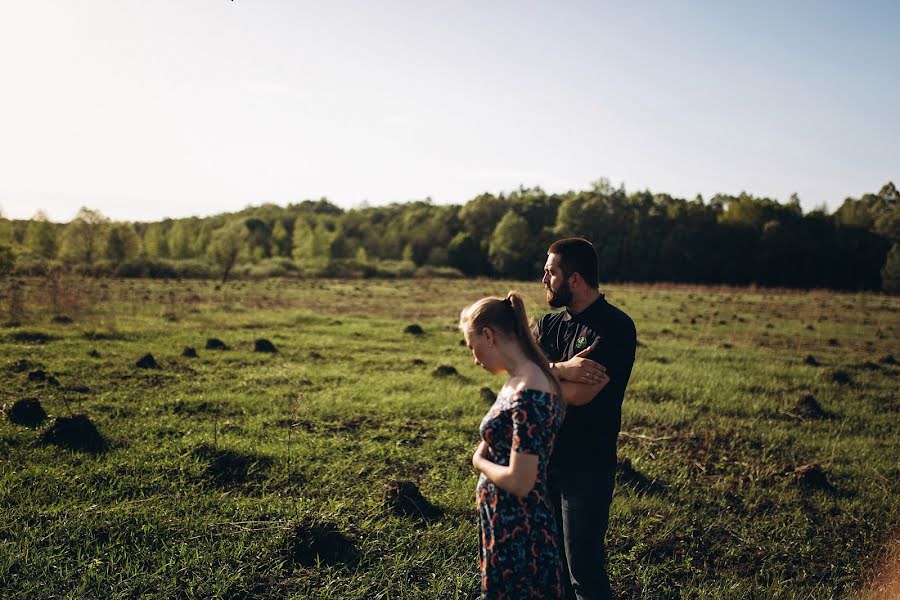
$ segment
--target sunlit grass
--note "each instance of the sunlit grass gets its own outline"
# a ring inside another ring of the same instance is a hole
[[[18,325],[0,329],[2,403],[36,396],[52,417],[86,413],[111,444],[105,453],[85,454],[39,443],[42,430],[0,423],[0,586],[7,595],[99,597],[138,595],[357,598],[469,598],[477,589],[473,473],[469,461],[485,406],[478,389],[501,385],[473,364],[455,326],[460,308],[481,296],[521,289],[533,316],[546,311],[542,291],[536,282],[468,281],[246,281],[218,287],[212,282],[97,281],[72,279],[65,284],[77,293],[51,299],[38,280],[27,280],[25,310]],[[624,285],[604,290],[636,321],[641,345],[624,407],[620,474],[608,540],[613,583],[623,597],[828,598],[856,591],[886,556],[900,526],[900,434],[895,357],[900,299],[875,295]],[[397,479],[412,480],[442,515],[431,522],[397,515],[385,501],[385,485]],[[330,529],[341,534],[351,550],[330,558],[325,547],[317,564],[301,564],[295,552],[298,532]],[[797,413],[798,398],[811,394],[829,418],[805,418]],[[137,369],[133,363],[149,351],[161,365],[159,370]],[[29,381],[28,372],[40,367],[60,385]],[[276,355],[252,352],[258,337],[275,343]],[[457,376],[436,377],[433,370],[443,363],[457,368]],[[223,339],[230,351],[205,350],[211,337]],[[423,326],[422,337],[403,333],[411,322]],[[181,357],[185,346],[196,348],[199,358]],[[21,372],[12,367],[23,358],[32,364]],[[836,370],[845,373],[849,383],[835,381]],[[810,354],[820,366],[804,364]]]

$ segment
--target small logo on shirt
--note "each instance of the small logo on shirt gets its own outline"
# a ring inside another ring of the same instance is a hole
[[[576,341],[576,342],[575,346],[576,350],[581,350],[587,347],[587,338],[584,336],[580,336]]]

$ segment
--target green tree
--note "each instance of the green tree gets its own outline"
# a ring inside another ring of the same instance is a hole
[[[291,240],[286,227],[282,219],[278,218],[275,222],[273,227],[271,236],[274,247],[273,255],[284,257],[290,256],[291,248]]]
[[[244,222],[240,220],[227,224],[213,233],[211,239],[208,250],[208,255],[212,263],[222,269],[222,283],[226,282],[229,275],[236,263],[244,247],[248,237],[248,233]]]
[[[195,234],[193,225],[190,220],[184,219],[175,221],[168,234],[168,244],[169,253],[173,259],[180,259],[190,258],[196,254],[193,247]]]
[[[900,244],[894,243],[887,256],[886,261],[881,271],[882,281],[882,289],[886,292],[893,294],[900,294]]]
[[[0,216],[0,244],[2,244],[11,247],[15,241],[13,225],[11,221]]]
[[[459,212],[459,217],[465,230],[486,249],[490,242],[490,237],[500,220],[509,208],[509,203],[502,195],[498,197],[491,194],[482,194],[467,203]]]
[[[0,244],[0,274],[5,276],[11,271],[15,261],[15,256],[11,248],[7,245]]]
[[[60,248],[60,254],[65,260],[90,266],[100,257],[105,236],[110,220],[98,211],[82,207],[77,214],[74,220],[67,224],[63,232],[62,240]]]
[[[458,269],[467,275],[477,275],[482,274],[486,271],[487,263],[487,259],[479,244],[471,234],[464,232],[459,232],[450,242],[448,246],[448,264]]]
[[[529,247],[532,234],[525,218],[510,210],[503,217],[497,225],[490,239],[489,256],[490,263],[499,274],[507,276],[526,278],[531,274],[532,266],[522,251]]]
[[[314,231],[306,217],[300,216],[296,218],[293,229],[292,242],[292,257],[298,261],[309,260],[315,258],[315,251],[316,247]]]
[[[25,244],[29,251],[36,255],[44,258],[51,259],[55,257],[57,252],[57,240],[56,229],[49,221],[46,215],[43,211],[38,211],[28,224],[25,239]]]
[[[254,262],[256,262],[271,255],[271,239],[272,233],[268,224],[263,219],[252,217],[245,220],[244,224],[247,231],[247,241],[249,254]]]
[[[170,250],[167,233],[165,228],[164,223],[152,223],[148,225],[143,237],[143,246],[147,255],[154,258],[170,258]]]
[[[137,257],[141,251],[141,240],[130,223],[116,223],[109,227],[106,236],[104,253],[106,258],[118,266],[123,262]]]

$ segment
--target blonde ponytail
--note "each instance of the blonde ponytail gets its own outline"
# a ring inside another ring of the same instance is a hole
[[[547,358],[537,343],[528,324],[524,301],[518,292],[510,291],[505,298],[493,297],[483,298],[462,311],[460,317],[459,329],[479,331],[486,327],[500,331],[511,337],[516,339],[526,358],[537,365],[547,377],[558,399],[563,402],[561,384],[551,369]]]

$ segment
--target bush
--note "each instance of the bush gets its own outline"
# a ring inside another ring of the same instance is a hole
[[[414,276],[417,268],[414,262],[410,260],[405,261],[387,260],[382,260],[374,263],[374,277],[387,277],[408,278]]]
[[[125,261],[118,266],[115,271],[115,276],[126,278],[138,278],[142,277],[155,278],[174,278],[178,276],[175,266],[169,261],[144,257],[137,258]]]
[[[464,275],[458,268],[443,266],[434,266],[426,265],[419,268],[415,271],[415,277],[420,278],[439,278],[456,279],[464,277]]]
[[[268,258],[261,260],[255,264],[247,264],[239,266],[235,270],[236,275],[249,277],[257,279],[272,277],[280,277],[298,274],[298,267],[290,259],[284,258]]]
[[[5,245],[0,245],[0,274],[5,274],[11,272],[14,264],[16,260],[15,255],[10,247]]]
[[[48,259],[35,254],[27,253],[17,257],[13,270],[13,274],[17,276],[45,276],[50,272],[60,269],[62,265],[60,262]]]
[[[100,260],[90,265],[82,264],[77,264],[72,266],[72,273],[82,276],[89,277],[106,277],[115,274],[117,267],[110,260]]]
[[[212,268],[206,261],[195,259],[187,259],[185,260],[172,261],[172,264],[176,271],[178,277],[185,279],[204,279],[217,277]]]
[[[367,263],[362,263],[352,259],[331,259],[328,263],[322,275],[323,277],[346,278],[369,278],[375,276],[377,272],[374,266]]]

